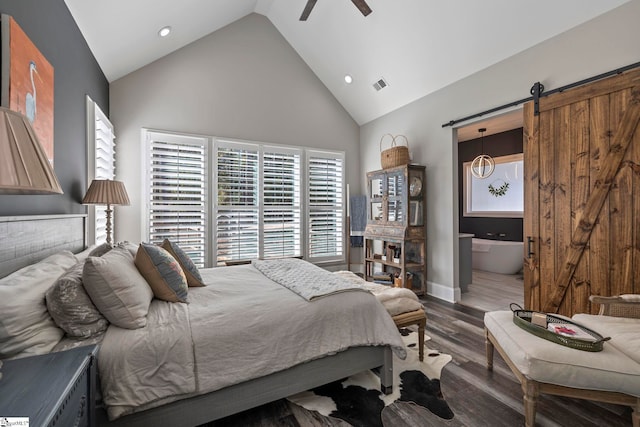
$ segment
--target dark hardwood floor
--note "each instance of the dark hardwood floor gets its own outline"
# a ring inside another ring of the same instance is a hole
[[[423,409],[407,403],[395,403],[383,410],[383,420],[386,426],[398,427],[403,426],[475,426],[508,427],[524,425],[521,388],[515,377],[496,352],[494,359],[494,371],[487,371],[483,327],[483,311],[460,305],[452,304],[428,297],[424,301],[428,317],[426,334],[431,337],[426,346],[451,355],[453,359],[443,370],[441,376],[441,390],[447,402],[455,414],[453,420],[444,420]],[[538,402],[537,426],[596,427],[631,426],[631,410],[627,407],[542,395]],[[208,427],[225,427],[236,426],[259,427],[289,426],[293,427],[336,426],[349,426],[344,421],[324,417],[305,410],[284,400],[276,402],[211,423]]]

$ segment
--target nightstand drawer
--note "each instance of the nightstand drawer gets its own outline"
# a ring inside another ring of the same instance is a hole
[[[51,427],[87,427],[89,424],[89,380],[88,371],[85,370],[83,373],[72,386],[68,394],[62,398],[62,404],[58,410],[53,420],[49,425]]]

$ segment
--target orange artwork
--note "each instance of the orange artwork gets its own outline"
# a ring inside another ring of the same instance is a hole
[[[7,15],[2,15],[3,26],[2,39],[3,50],[6,49],[7,44],[5,39],[8,33],[9,44],[9,52],[8,57],[3,51],[2,66],[3,73],[8,69],[8,89],[6,79],[3,76],[3,92],[8,90],[8,107],[25,115],[32,124],[36,134],[49,160],[53,165],[54,147],[54,69],[15,21],[15,20]],[[6,94],[2,93],[3,106],[5,106]]]

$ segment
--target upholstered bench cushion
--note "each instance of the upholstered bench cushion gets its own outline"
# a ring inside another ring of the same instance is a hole
[[[573,320],[597,332],[604,337],[611,337],[611,340],[604,345],[612,345],[639,364],[637,369],[640,369],[640,319],[606,316],[583,314],[577,314],[573,316]]]
[[[512,362],[522,374],[531,379],[540,382],[582,389],[620,392],[640,397],[640,365],[609,343],[605,343],[602,352],[588,352],[569,348],[540,338],[522,329],[514,324],[512,318],[513,314],[509,311],[486,312],[484,320],[485,326]]]

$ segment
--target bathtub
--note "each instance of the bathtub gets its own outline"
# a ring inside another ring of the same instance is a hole
[[[472,238],[472,268],[474,269],[503,274],[517,274],[523,267],[523,260],[524,256],[523,249],[523,242],[509,241],[502,241]]]

